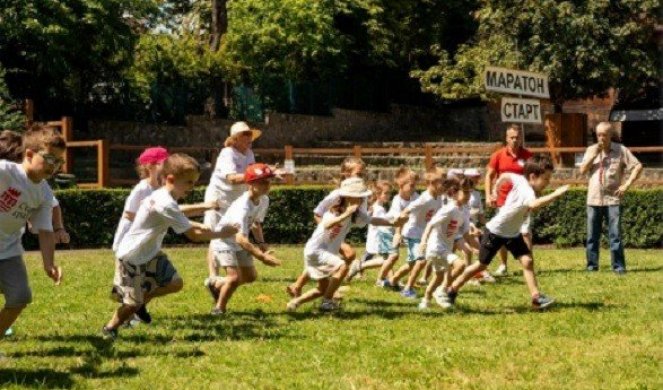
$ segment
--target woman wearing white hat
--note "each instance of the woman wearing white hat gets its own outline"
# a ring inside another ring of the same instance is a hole
[[[245,182],[244,173],[249,165],[255,163],[255,158],[251,148],[253,143],[261,134],[260,130],[250,128],[246,122],[236,122],[231,126],[229,135],[224,142],[224,147],[221,151],[216,161],[215,168],[211,176],[209,184],[206,189],[204,197],[204,202],[217,202],[218,210],[210,210],[205,213],[204,223],[212,228],[216,226],[231,203],[243,194],[247,189]],[[219,274],[210,249],[207,258],[208,262],[209,276],[204,283],[214,297],[218,299],[218,289],[214,288],[213,282]],[[256,243],[262,247],[265,243]]]

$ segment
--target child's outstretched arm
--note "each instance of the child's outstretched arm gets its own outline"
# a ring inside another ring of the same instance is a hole
[[[338,216],[331,219],[325,222],[324,228],[329,229],[334,226],[342,222],[346,219],[350,217],[354,212],[356,212],[359,206],[359,205],[354,204],[356,205],[352,205],[348,206],[344,212]]]
[[[260,250],[264,252],[268,251],[269,248],[265,241],[262,226],[262,224],[258,222],[254,222],[253,226],[251,227],[251,231],[256,242],[256,244],[260,249]]]
[[[218,208],[218,204],[215,202],[202,202],[204,203],[189,204],[179,205],[180,209],[185,216],[189,217],[202,215],[205,211]]]
[[[264,252],[259,248],[251,243],[249,239],[245,235],[240,232],[238,232],[235,237],[237,244],[243,249],[248,252],[266,265],[273,267],[281,265],[281,261],[271,254],[271,251],[266,251]]]
[[[552,202],[556,199],[561,196],[568,191],[570,185],[565,185],[558,188],[550,194],[540,197],[531,202],[528,206],[530,211],[534,211]]]
[[[239,225],[225,225],[219,230],[212,230],[207,226],[194,221],[190,221],[192,227],[184,233],[187,238],[195,242],[200,242],[209,241],[215,239],[220,239],[229,237],[237,233],[239,229]]]

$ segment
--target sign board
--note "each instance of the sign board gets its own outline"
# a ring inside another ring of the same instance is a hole
[[[501,105],[501,116],[502,122],[523,123],[529,123],[542,124],[541,105],[539,101],[534,99],[502,98]]]
[[[484,73],[484,84],[487,91],[491,91],[517,95],[531,96],[542,98],[549,98],[548,77],[543,74],[488,66]]]

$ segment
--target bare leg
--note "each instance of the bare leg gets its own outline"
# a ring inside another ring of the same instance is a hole
[[[436,272],[427,287],[425,293],[424,298],[427,300],[431,300],[434,292],[442,283],[445,279],[445,274],[448,274],[449,268],[448,266],[444,271]]]
[[[179,292],[183,287],[183,280],[180,278],[175,278],[167,285],[158,287],[149,293],[145,294],[144,301],[145,305],[153,299],[158,297],[175,293]]]
[[[397,285],[401,278],[407,274],[410,273],[413,268],[415,264],[413,262],[409,262],[400,267],[392,276],[389,281],[391,285]]]
[[[6,307],[0,310],[0,338],[4,337],[6,330],[11,327],[11,326],[26,306],[8,308]]]
[[[123,304],[115,311],[111,320],[107,323],[106,328],[111,329],[116,329],[128,320],[133,317],[133,316],[136,311],[140,306],[135,306]]]
[[[310,290],[298,297],[292,299],[289,303],[289,305],[294,305],[295,307],[323,296],[325,291],[328,290],[329,278],[325,278],[327,279],[322,279],[318,281],[318,286],[315,288]]]
[[[243,284],[248,284],[254,282],[257,277],[257,273],[255,267],[225,267],[227,274],[219,296],[219,300],[217,302],[216,308],[225,311],[228,303],[230,299],[238,287]]]
[[[207,254],[207,258],[208,270],[209,278],[212,279],[217,276],[218,276],[218,268],[215,260],[213,251],[211,245],[208,248]]]
[[[480,272],[486,269],[485,265],[479,262],[475,262],[467,267],[463,273],[457,277],[451,285],[450,289],[454,291],[458,291],[465,283],[473,277],[475,273]]]
[[[348,269],[347,264],[343,264],[328,280],[328,284],[327,288],[324,293],[324,298],[329,300],[333,299],[337,289],[347,273]]]
[[[523,275],[530,293],[533,297],[539,294],[538,285],[534,270],[534,262],[533,258],[529,255],[525,255],[520,257],[520,261],[523,267]]]
[[[298,297],[301,293],[303,287],[307,284],[310,279],[308,273],[305,271],[303,271],[293,284],[291,284],[286,287],[286,292],[292,297]]]
[[[499,251],[500,263],[500,265],[504,267],[505,270],[507,266],[507,257],[508,255],[506,247],[502,247]]]
[[[406,284],[405,289],[412,289],[414,286],[419,275],[423,269],[427,266],[428,262],[429,261],[422,260],[418,260],[414,265],[411,271]]]

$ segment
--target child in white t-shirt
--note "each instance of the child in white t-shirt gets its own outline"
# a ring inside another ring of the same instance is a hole
[[[475,189],[481,178],[481,174],[478,168],[469,168],[464,171],[465,177],[472,181],[472,189],[469,200],[466,206],[470,214],[471,230],[473,236],[481,234],[480,227],[485,226],[486,221],[482,197],[480,191]],[[463,251],[464,257],[463,267],[456,268],[452,271],[453,279],[461,274],[465,267],[472,263],[473,251],[464,241],[459,247]],[[475,274],[474,279],[480,283],[495,283],[495,278],[486,270]]]
[[[464,210],[469,199],[471,184],[469,179],[447,179],[444,184],[448,201],[446,205],[439,209],[427,225],[422,236],[420,250],[425,256],[432,268],[434,275],[427,287],[424,295],[418,307],[423,310],[428,309],[433,293],[442,283],[446,279],[451,277],[450,269],[459,259],[457,255],[453,253],[454,241],[458,235],[466,239],[468,244],[478,253],[478,244],[470,234],[470,221],[469,214]],[[444,301],[437,301],[444,308],[449,307],[448,302]]]
[[[217,267],[225,269],[227,276],[215,279],[213,287],[219,291],[219,296],[212,311],[212,315],[220,315],[225,313],[228,302],[239,285],[253,283],[257,277],[257,272],[253,262],[254,256],[266,265],[274,267],[282,263],[270,253],[265,242],[262,229],[262,224],[265,218],[269,204],[270,179],[274,176],[274,172],[268,165],[259,163],[248,166],[243,176],[249,189],[230,205],[219,223],[218,228],[228,225],[238,225],[239,229],[235,236],[215,240],[211,243]],[[256,244],[251,243],[249,239],[249,233],[253,233]]]
[[[391,253],[391,239],[386,246],[382,239],[386,235],[393,237],[393,228],[386,226],[377,226],[373,224],[369,224],[367,229],[366,248],[365,254],[361,260],[356,260],[352,263],[347,279],[351,280],[358,274],[368,269],[376,268],[380,268]],[[390,219],[385,208],[385,204],[389,203],[392,188],[390,183],[381,179],[370,187],[372,194],[369,198],[369,216],[384,219]]]
[[[62,276],[62,269],[54,264],[55,241],[52,224],[53,193],[45,180],[54,174],[62,164],[66,145],[65,141],[54,128],[38,125],[24,134],[23,143],[23,160],[21,164],[8,161],[0,161],[0,290],[5,297],[5,306],[0,312],[0,337],[4,336],[6,332],[22,311],[32,300],[32,295],[28,280],[28,274],[22,257],[23,251],[21,240],[25,225],[29,221],[33,230],[39,235],[39,244],[45,272],[56,284],[60,283]]]
[[[562,195],[568,190],[568,186],[562,186],[550,194],[537,198],[535,193],[542,191],[548,184],[552,175],[553,166],[549,157],[541,155],[535,155],[525,163],[524,176],[508,173],[501,175],[495,187],[509,180],[513,187],[507,196],[505,203],[487,224],[486,229],[481,238],[481,246],[479,256],[479,261],[472,264],[454,281],[441,298],[447,301],[450,305],[454,304],[460,288],[478,272],[485,270],[501,247],[506,246],[513,256],[521,262],[526,283],[531,295],[532,306],[536,309],[543,309],[551,305],[555,301],[539,291],[534,269],[534,261],[529,248],[522,237],[521,228],[524,221],[529,217],[530,213],[550,203]]]
[[[415,190],[416,184],[418,179],[417,174],[408,167],[403,166],[396,172],[395,179],[395,183],[398,187],[398,192],[392,200],[388,215],[390,219],[396,218],[400,216],[403,210],[420,196]],[[379,234],[379,242],[384,251],[388,252],[389,256],[382,266],[377,276],[376,285],[383,288],[394,288],[389,283],[389,277],[393,267],[399,259],[399,248],[402,237],[401,233],[402,227],[380,229]]]
[[[333,299],[335,293],[348,270],[347,262],[339,257],[339,250],[347,234],[352,226],[364,226],[369,222],[384,225],[391,225],[389,221],[374,217],[370,220],[360,217],[360,209],[362,204],[371,193],[367,188],[361,178],[353,177],[343,181],[338,191],[340,202],[331,207],[323,216],[315,231],[307,242],[304,250],[305,268],[309,278],[319,281],[317,287],[289,301],[287,305],[287,311],[294,311],[302,304],[323,296],[320,311],[335,311],[339,309],[339,303]],[[403,223],[401,219],[396,223]]]
[[[359,178],[363,177],[365,169],[365,164],[362,159],[355,157],[346,157],[342,163],[340,169],[340,175],[341,181],[354,177]],[[313,211],[316,224],[319,224],[324,214],[332,207],[340,203],[340,198],[338,188],[326,196],[316,207]],[[305,268],[295,282],[285,287],[286,291],[290,297],[297,297],[300,295],[304,285],[310,280],[309,276]],[[356,259],[356,252],[353,247],[346,243],[342,242],[339,249],[340,257],[349,265]],[[365,198],[358,210],[358,217],[367,224],[369,220],[367,200]]]
[[[163,239],[170,227],[178,234],[184,234],[190,239],[196,241],[207,241],[217,238],[229,237],[237,232],[237,226],[226,226],[215,232],[205,225],[190,221],[179,208],[177,200],[184,198],[193,188],[201,172],[198,164],[192,157],[182,154],[174,154],[169,156],[164,163],[162,171],[164,185],[143,200],[129,229],[121,240],[115,253],[119,261],[119,277],[114,280],[114,294],[122,304],[115,312],[112,318],[102,329],[103,338],[113,339],[117,337],[119,326],[133,316],[136,311],[153,298],[174,293],[182,289],[183,282],[169,259],[161,250]]]
[[[427,224],[435,213],[443,204],[443,194],[444,190],[443,183],[445,173],[443,169],[436,167],[426,172],[425,177],[427,185],[427,189],[420,195],[418,199],[409,204],[401,214],[401,217],[407,217],[409,221],[402,227],[402,235],[408,249],[408,260],[407,264],[403,266],[389,279],[389,286],[397,287],[400,279],[409,273],[408,281],[401,292],[401,296],[411,299],[416,299],[417,295],[414,289],[414,285],[422,269],[427,265],[424,256],[420,253],[419,248],[422,234]]]

